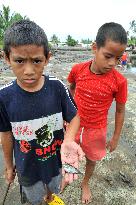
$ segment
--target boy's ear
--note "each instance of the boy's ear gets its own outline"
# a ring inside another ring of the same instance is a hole
[[[49,60],[52,55],[52,53],[50,51],[46,59],[45,65],[47,65]]]
[[[95,53],[97,49],[97,47],[96,42],[93,42],[92,46],[92,50],[94,54],[95,54]]]
[[[7,58],[7,56],[4,52],[4,58],[8,66],[9,65],[10,67],[10,60],[8,56]]]

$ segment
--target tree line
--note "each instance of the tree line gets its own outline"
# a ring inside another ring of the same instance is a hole
[[[3,5],[2,4],[2,9],[0,9],[0,46],[2,46],[3,42],[4,33],[7,28],[14,22],[18,21],[22,19],[30,19],[26,16],[22,16],[21,14],[14,12],[12,13],[8,5],[7,7]],[[132,20],[129,24],[130,24],[130,29],[128,32],[127,30],[128,38],[128,45],[133,46],[131,45],[135,46],[136,44],[136,20]],[[79,43],[77,39],[76,41],[71,35],[68,35],[65,43],[69,46],[74,46],[78,44]],[[57,45],[61,42],[60,41],[56,34],[53,34],[53,35],[50,40],[53,44]],[[83,39],[82,38],[81,43],[88,44],[92,43],[92,39],[91,41],[88,37],[88,39]],[[133,34],[130,34],[130,30],[132,33]]]

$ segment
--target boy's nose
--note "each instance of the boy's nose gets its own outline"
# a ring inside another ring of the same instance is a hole
[[[25,64],[24,73],[26,75],[33,75],[34,73],[34,68],[33,64],[29,63],[27,63]]]
[[[113,67],[116,66],[117,62],[117,60],[115,59],[110,59],[109,64],[109,66]]]

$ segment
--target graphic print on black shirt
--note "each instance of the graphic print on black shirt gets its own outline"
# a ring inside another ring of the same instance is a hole
[[[39,144],[43,147],[46,147],[52,143],[53,139],[53,134],[49,129],[48,125],[47,124],[43,126],[37,130],[35,132],[37,140],[37,144]]]
[[[25,140],[21,140],[20,143],[20,148],[21,152],[27,153],[31,150],[31,146],[30,143]]]

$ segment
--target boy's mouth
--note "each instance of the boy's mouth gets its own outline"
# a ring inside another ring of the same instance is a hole
[[[109,71],[113,68],[104,68],[104,70]]]
[[[30,84],[35,82],[35,79],[24,79],[24,82]]]

